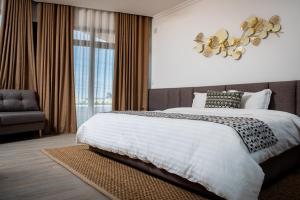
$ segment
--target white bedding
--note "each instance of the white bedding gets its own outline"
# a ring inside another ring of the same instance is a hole
[[[264,179],[264,174],[258,163],[260,163],[292,147],[300,144],[300,118],[295,115],[279,111],[263,110],[227,109],[205,109],[183,108],[166,109],[164,112],[226,116],[234,116],[251,117],[259,119],[268,124],[279,141],[275,145],[263,150],[250,154],[243,142],[236,132],[230,127],[223,125],[204,121],[200,121],[180,119],[158,118],[119,114],[107,113],[98,114],[92,117],[79,128],[77,134],[77,138],[78,142],[87,144],[104,150],[129,156],[133,158],[137,158],[146,162],[150,162],[157,167],[178,175],[191,181],[199,183],[214,193],[227,199],[257,199]]]

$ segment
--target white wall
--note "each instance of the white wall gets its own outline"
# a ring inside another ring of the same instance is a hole
[[[161,88],[229,84],[273,81],[300,80],[300,0],[201,0],[186,7],[164,16],[162,12],[161,16],[153,18],[152,49],[151,88]],[[274,34],[262,41],[261,45],[257,47],[250,45],[246,47],[247,51],[239,61],[234,60],[230,57],[226,58],[217,55],[210,58],[206,58],[194,51],[193,48],[195,44],[193,40],[197,33],[202,32],[207,36],[214,34],[218,29],[223,28],[227,29],[231,35],[241,36],[240,26],[241,22],[250,16],[255,15],[267,19],[276,14],[281,17],[282,31],[284,32],[279,39]]]

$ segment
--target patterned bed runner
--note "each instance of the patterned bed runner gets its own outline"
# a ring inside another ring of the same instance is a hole
[[[232,128],[236,131],[243,141],[248,149],[250,153],[252,153],[271,146],[277,143],[278,140],[272,131],[267,124],[260,120],[254,118],[236,117],[224,117],[220,116],[200,115],[185,114],[175,113],[153,112],[143,111],[124,111],[118,112],[116,111],[111,113],[120,114],[135,115],[139,116],[150,117],[170,118],[174,119],[197,120],[211,122],[221,124],[228,126]]]

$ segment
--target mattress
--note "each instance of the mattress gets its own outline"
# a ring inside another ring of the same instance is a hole
[[[220,109],[206,109],[202,110],[189,108],[177,108],[164,111],[170,113],[199,114],[224,116],[252,117],[263,121],[270,127],[278,139],[278,142],[274,145],[265,149],[250,154],[241,140],[233,129],[219,124],[209,122],[174,119],[167,119],[147,118],[140,116],[131,116],[112,113],[97,114],[81,126],[78,131],[77,136],[78,141],[105,151],[127,156],[131,158],[140,160],[146,163],[150,163],[156,167],[194,183],[202,185],[205,189],[223,198],[230,199],[257,199],[264,179],[264,172],[259,164],[290,149],[299,145],[300,141],[299,135],[300,123],[299,117],[285,112],[262,110]],[[236,173],[236,177],[231,175]]]

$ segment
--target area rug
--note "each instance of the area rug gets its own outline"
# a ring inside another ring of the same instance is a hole
[[[80,145],[76,146],[42,150],[45,154],[58,163],[80,178],[85,182],[93,187],[111,199],[116,200],[130,200],[134,199],[153,200],[207,200],[207,199],[188,191],[168,183],[150,175],[144,173],[138,170],[90,151],[86,145]],[[274,200],[293,199],[300,199],[300,170],[298,170],[277,183],[268,188],[262,192],[259,199],[265,200],[270,199]]]

